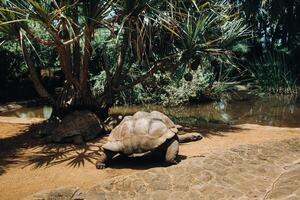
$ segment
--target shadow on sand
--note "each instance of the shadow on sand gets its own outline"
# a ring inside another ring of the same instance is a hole
[[[40,124],[30,125],[29,130],[14,136],[0,139],[0,175],[4,174],[8,168],[13,166],[24,167],[31,167],[34,169],[41,168],[45,168],[57,165],[63,164],[73,168],[84,167],[86,163],[90,163],[94,164],[101,152],[101,146],[105,143],[106,139],[105,137],[99,138],[84,145],[58,144],[52,144],[46,143],[44,139],[39,136],[39,130],[50,129],[49,124],[41,123]],[[116,156],[111,162],[109,166],[111,168],[148,169],[154,167],[160,167],[167,166],[161,158],[153,156],[134,157]],[[241,129],[230,125],[210,124],[205,125],[184,127],[184,130],[188,132],[194,131],[202,133],[204,137],[210,137],[211,135],[226,136],[227,132],[241,131]],[[186,159],[186,156],[180,155],[178,161]]]
[[[65,164],[69,167],[74,167],[72,168],[80,167],[84,167],[86,162],[94,163],[100,154],[100,147],[96,145],[91,144],[81,145],[80,146],[64,144],[60,145],[52,144],[44,144],[46,145],[40,148],[31,155],[26,157],[27,163],[24,167],[32,166],[35,170],[36,168],[49,167],[61,164]]]

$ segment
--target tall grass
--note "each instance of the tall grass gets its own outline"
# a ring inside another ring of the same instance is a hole
[[[265,53],[251,64],[250,65],[249,70],[251,73],[253,78],[258,84],[261,91],[273,94],[280,94],[278,95],[285,94],[293,95],[297,94],[296,79],[292,72],[291,67],[287,64],[286,59],[283,53],[273,52]]]

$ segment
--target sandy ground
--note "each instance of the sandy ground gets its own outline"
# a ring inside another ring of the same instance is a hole
[[[69,186],[77,186],[83,189],[86,189],[105,180],[116,176],[125,175],[155,167],[164,167],[163,163],[152,158],[123,158],[119,157],[114,160],[110,167],[104,170],[96,170],[94,164],[99,152],[101,145],[105,141],[105,137],[92,142],[84,146],[62,145],[47,145],[40,138],[35,136],[30,129],[31,124],[21,123],[17,121],[7,119],[0,121],[0,200],[12,199],[16,200],[37,192],[43,190]],[[249,124],[242,124],[244,125],[232,126],[221,125],[193,127],[192,129],[201,132],[204,136],[203,140],[191,143],[181,144],[180,149],[180,158],[183,159],[196,156],[205,156],[206,153],[245,144],[256,144],[265,143],[271,141],[300,137],[300,128],[284,128],[264,126]]]

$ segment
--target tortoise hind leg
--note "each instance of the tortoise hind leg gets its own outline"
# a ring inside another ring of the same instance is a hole
[[[200,140],[204,137],[199,133],[193,132],[191,133],[186,133],[182,135],[178,135],[179,141],[181,143],[189,142],[194,141]]]
[[[100,157],[97,161],[96,164],[96,168],[99,169],[103,169],[105,168],[107,163],[118,153],[107,150],[104,150],[103,154]]]
[[[165,161],[170,164],[177,164],[177,163],[176,159],[178,154],[179,148],[179,143],[177,138],[173,138],[167,145],[167,147],[165,155]]]

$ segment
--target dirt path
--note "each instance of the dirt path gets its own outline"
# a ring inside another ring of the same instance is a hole
[[[131,174],[143,170],[163,166],[162,162],[147,158],[136,159],[116,158],[109,169],[101,170],[96,170],[94,164],[99,148],[105,139],[103,138],[81,147],[70,145],[45,145],[40,139],[35,137],[32,133],[27,131],[30,125],[26,124],[21,124],[9,123],[6,120],[4,124],[0,122],[0,200],[13,199],[19,199],[42,190],[51,189],[59,187],[68,187],[77,186],[83,189],[87,189],[108,179],[118,176]],[[180,150],[181,159],[195,157],[245,144],[260,144],[298,137],[300,138],[300,128],[282,128],[245,124],[237,126],[224,126],[202,127],[200,131],[205,135],[204,139],[200,141],[181,145]]]

